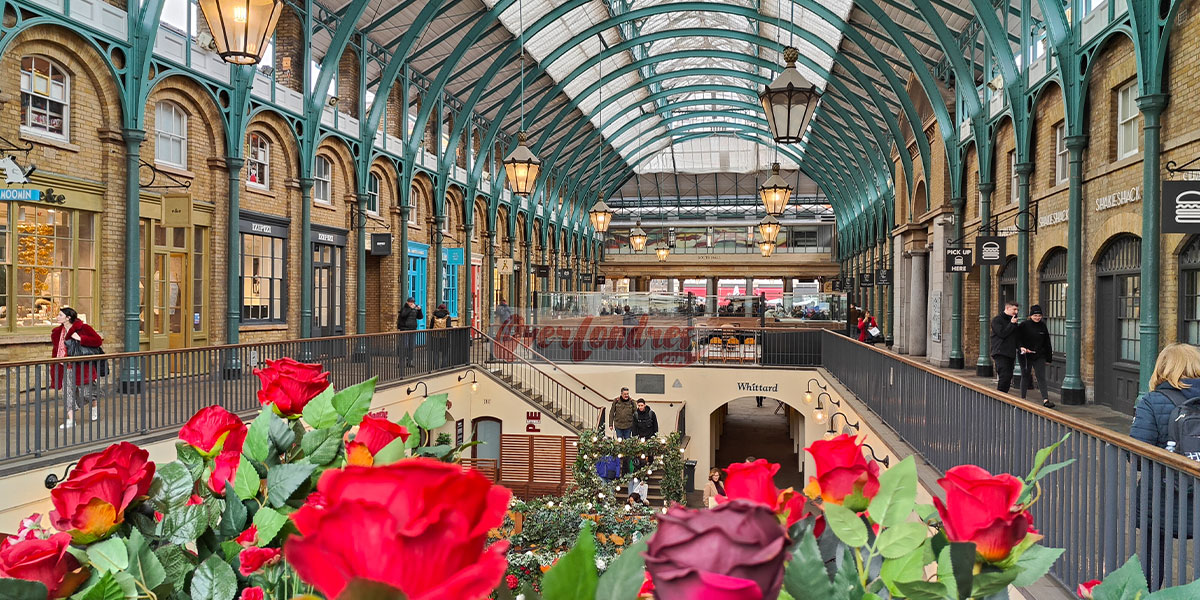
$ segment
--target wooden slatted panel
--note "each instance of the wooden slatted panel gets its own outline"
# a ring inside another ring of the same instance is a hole
[[[525,499],[548,495],[561,495],[573,483],[572,468],[578,452],[577,437],[572,437],[517,434],[504,434],[501,438],[500,482],[511,489],[516,496]]]
[[[493,482],[498,482],[499,472],[499,465],[497,459],[462,458],[461,463],[464,467],[468,467],[476,469],[487,477]]]

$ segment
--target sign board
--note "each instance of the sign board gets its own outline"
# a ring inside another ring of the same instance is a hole
[[[42,194],[42,190],[12,188],[0,189],[0,201],[37,201],[41,200]]]
[[[859,273],[859,283],[860,287],[874,287],[874,274],[869,272]]]
[[[550,267],[547,265],[534,265],[535,277],[550,277]]]
[[[945,272],[950,273],[965,273],[969,272],[972,266],[972,249],[968,248],[946,248],[945,267]]]
[[[370,254],[373,256],[389,256],[392,252],[392,234],[388,233],[372,233],[370,236]]]
[[[456,421],[455,437],[456,445],[460,447],[463,445],[465,436],[465,423],[463,419],[460,419]]]
[[[1162,233],[1200,233],[1200,181],[1172,181],[1162,181],[1161,226]]]
[[[883,286],[888,286],[892,285],[892,269],[883,269],[881,268],[876,270],[876,285]]]
[[[526,433],[537,433],[542,432],[540,428],[542,415],[540,411],[527,411],[526,418]]]
[[[162,197],[162,227],[181,227],[188,228],[192,227],[192,199],[190,194],[168,193]]]
[[[976,237],[976,260],[978,265],[1000,265],[1004,264],[1006,256],[1006,238],[999,236],[981,236]]]
[[[513,258],[498,258],[496,262],[498,272],[502,275],[511,275],[514,271]]]
[[[832,287],[832,291],[839,292],[843,291],[843,282],[841,278],[836,278],[831,281]]]
[[[569,280],[571,276],[571,270],[567,268],[558,268],[557,271],[557,278],[565,280]]]
[[[843,281],[843,288],[846,292],[852,290],[855,286],[855,280],[852,275],[847,275]]]
[[[606,276],[604,275],[596,275],[595,278],[595,284],[598,285],[604,285],[606,282]]]

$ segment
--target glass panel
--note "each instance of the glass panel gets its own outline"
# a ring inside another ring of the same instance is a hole
[[[153,333],[162,335],[166,330],[166,302],[169,292],[166,285],[166,256],[162,254],[154,254],[154,263],[153,282],[155,294],[152,323]]]
[[[175,334],[183,333],[184,308],[184,283],[188,273],[186,264],[187,258],[186,254],[173,253],[170,257],[170,275],[169,288],[170,292],[169,303],[170,333]]]

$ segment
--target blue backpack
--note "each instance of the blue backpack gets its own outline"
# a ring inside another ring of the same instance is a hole
[[[618,478],[621,470],[620,461],[616,458],[612,456],[605,456],[598,461],[596,465],[597,474],[603,479],[610,480]]]

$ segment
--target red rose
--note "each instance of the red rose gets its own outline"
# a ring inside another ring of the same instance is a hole
[[[196,494],[192,494],[189,499],[185,504],[187,506],[198,505],[204,502],[203,498]]]
[[[651,578],[649,572],[644,572],[644,579],[636,597],[639,600],[653,600],[654,586],[653,580]]]
[[[478,471],[429,459],[415,458],[380,467],[352,467],[324,472],[317,486],[320,494],[291,515],[302,537],[290,537],[283,548],[287,561],[301,577],[328,598],[336,598],[351,580],[359,578],[385,583],[405,593],[409,600],[479,600],[487,597],[500,581],[506,568],[507,541],[496,542],[485,549],[488,531],[501,525],[512,493],[508,489],[494,485]]]
[[[258,399],[262,405],[271,405],[277,414],[285,417],[294,418],[299,416],[308,402],[329,387],[329,373],[322,371],[322,366],[318,364],[301,363],[290,358],[286,357],[275,361],[268,360],[266,368],[252,371],[260,378],[263,387],[258,392]]]
[[[149,461],[147,451],[127,442],[122,442],[108,447],[104,451],[87,455],[80,459],[67,480],[50,492],[55,509],[50,514],[50,521],[57,530],[70,533],[76,543],[89,543],[106,537],[124,522],[124,511],[135,501],[148,495],[155,471],[155,464]]]
[[[240,545],[244,547],[249,547],[257,544],[257,525],[252,525],[248,528],[237,537],[235,541]]]
[[[852,436],[841,434],[829,440],[818,440],[805,449],[814,457],[816,476],[811,478],[806,492],[814,497],[818,495],[826,502],[845,505],[849,509],[860,512],[866,509],[870,500],[878,493],[880,469],[877,462],[867,460],[863,454],[861,445]]]
[[[776,512],[782,516],[786,514],[784,525],[785,529],[789,529],[797,522],[810,516],[811,513],[807,510],[807,498],[802,494],[798,494],[789,488],[780,494],[780,504]],[[823,516],[818,516],[814,521],[813,535],[819,538],[824,531],[826,524]]]
[[[1077,587],[1077,594],[1081,600],[1093,600],[1093,591],[1095,587],[1099,585],[1102,581],[1095,579],[1079,584]]]
[[[55,599],[69,596],[88,578],[87,573],[79,569],[81,564],[68,550],[72,539],[69,533],[59,533],[44,540],[36,538],[18,541],[11,538],[0,541],[0,577],[36,581],[44,584],[49,592],[48,598]]]
[[[250,587],[243,590],[239,600],[264,600],[264,590],[260,587]]]
[[[277,548],[267,548],[249,547],[242,550],[239,554],[239,572],[244,576],[248,576],[265,567],[271,566],[278,563],[281,558],[281,549]]]
[[[194,414],[180,431],[179,438],[194,448],[204,457],[211,458],[224,450],[241,452],[241,443],[244,439],[246,427],[240,418],[219,405],[213,405],[204,408]],[[236,433],[241,430],[240,441]]]
[[[403,426],[389,421],[385,418],[367,416],[363,420],[355,436],[354,441],[365,445],[369,452],[374,455],[397,438],[406,441],[409,436],[408,430]]]
[[[750,463],[733,463],[726,469],[727,477],[725,484],[726,498],[730,500],[739,499],[747,500],[768,506],[774,511],[778,508],[779,500],[779,493],[774,484],[773,479],[780,468],[779,464],[768,463],[765,459],[758,459]]]
[[[219,454],[213,461],[213,467],[207,485],[214,494],[223,495],[226,488],[226,483],[234,480],[241,457],[241,447],[245,434],[245,428],[240,433],[241,437],[237,439],[237,452],[227,449]],[[231,437],[226,443],[230,442],[235,438]]]
[[[510,590],[515,590],[519,585],[519,579],[514,575],[510,574],[505,577],[505,581],[507,586]]]
[[[1024,484],[1018,479],[1008,474],[993,475],[978,466],[962,465],[950,469],[938,482],[946,492],[945,502],[935,496],[934,503],[944,524],[944,529],[948,539],[955,542],[975,542],[978,558],[988,562],[998,562],[1008,557],[1012,549],[1022,541],[1030,531],[1032,522],[1025,508],[1014,506],[1023,491]]]

